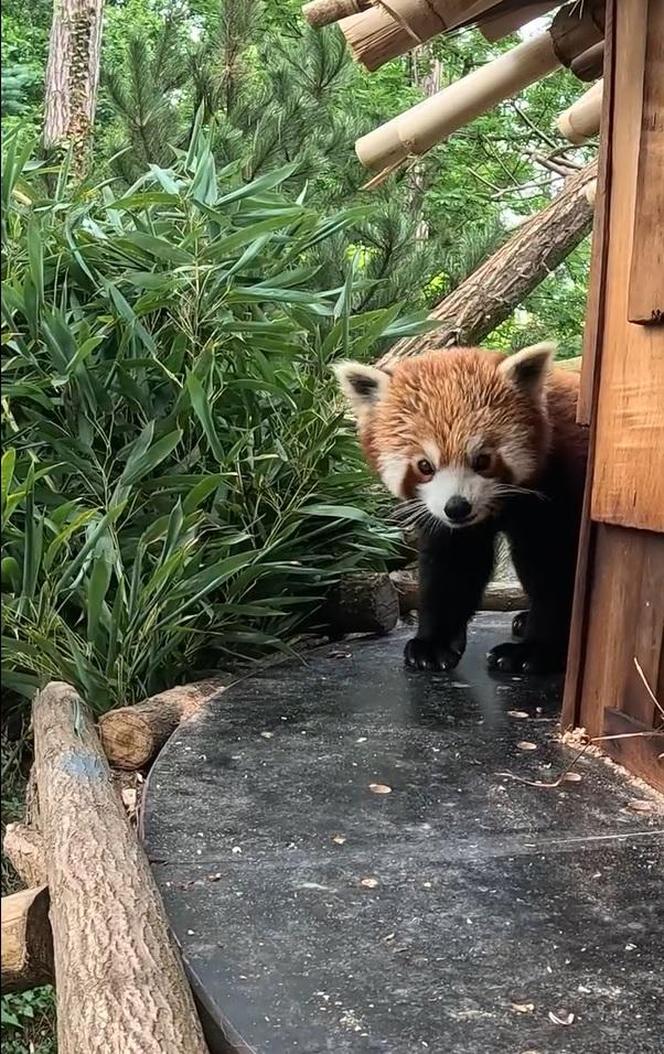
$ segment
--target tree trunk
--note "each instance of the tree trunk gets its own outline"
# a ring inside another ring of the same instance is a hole
[[[41,833],[33,827],[23,823],[9,823],[6,829],[3,841],[3,850],[22,882],[29,887],[39,886],[47,883],[44,843]]]
[[[99,73],[104,0],[54,0],[46,78],[43,142],[46,149],[62,146],[71,146],[74,169],[79,176],[84,173],[90,146],[94,121]]]
[[[1,899],[1,985],[2,993],[23,991],[27,989],[51,983],[53,979],[53,946],[49,915],[49,890],[45,886],[24,890]]]
[[[455,345],[476,345],[510,315],[516,306],[561,263],[582,240],[591,228],[593,213],[586,191],[597,175],[597,163],[593,162],[577,174],[568,178],[563,189],[551,204],[518,227],[508,241],[467,278],[432,311],[430,317],[440,323],[439,327],[428,334],[398,341],[379,361],[378,366],[386,367],[405,357],[426,351],[443,349]]]
[[[169,935],[163,907],[143,849],[128,824],[86,706],[70,686],[55,681],[37,695],[33,707],[35,761],[49,881],[57,995],[58,1051],[62,1054],[202,1054],[207,1050],[184,972]]]
[[[136,705],[108,711],[99,719],[99,732],[103,749],[110,763],[117,768],[128,770],[139,770],[148,764],[179,725],[180,721],[198,712],[206,702],[225,688],[231,680],[230,675],[173,688],[151,697]]]

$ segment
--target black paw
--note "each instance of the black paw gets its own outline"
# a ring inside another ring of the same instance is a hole
[[[465,649],[465,639],[456,641],[447,646],[422,638],[414,637],[407,642],[404,654],[405,663],[409,668],[432,671],[448,671],[454,669],[460,660]]]
[[[565,656],[561,649],[532,641],[523,641],[517,643],[509,642],[496,646],[489,652],[487,657],[489,670],[513,674],[546,674],[557,673],[563,670],[565,662]]]
[[[521,639],[525,636],[529,611],[522,611],[515,615],[512,622],[512,633],[514,637]]]

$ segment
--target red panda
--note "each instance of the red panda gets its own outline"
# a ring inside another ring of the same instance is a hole
[[[452,669],[465,651],[466,625],[476,611],[493,570],[496,535],[507,535],[514,564],[531,606],[513,629],[522,639],[497,645],[488,655],[489,669],[512,673],[547,673],[562,670],[566,658],[587,455],[587,430],[576,422],[579,374],[553,367],[554,344],[539,344],[508,356],[476,348],[457,348],[404,359],[389,371],[349,361],[336,366],[337,378],[355,416],[360,440],[368,461],[391,493],[404,502],[403,514],[419,530],[420,608],[417,635],[406,645],[406,665],[427,670]]]

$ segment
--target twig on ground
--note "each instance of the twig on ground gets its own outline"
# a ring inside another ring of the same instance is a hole
[[[643,670],[636,656],[634,656],[633,659],[634,665],[647,692],[655,707],[659,710],[660,714],[664,717],[664,708],[655,695],[647,680]]]

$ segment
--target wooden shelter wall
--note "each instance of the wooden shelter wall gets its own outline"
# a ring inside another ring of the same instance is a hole
[[[642,121],[645,53],[654,7],[660,15],[664,0],[608,0],[605,63],[605,104],[584,363],[580,419],[591,425],[590,474],[586,497],[562,724],[583,726],[591,736],[622,736],[602,743],[607,753],[664,791],[662,741],[650,734],[662,717],[651,693],[660,701],[664,696],[664,326],[629,322],[628,291],[633,255],[649,248],[634,242],[633,231],[643,200],[637,190]],[[656,242],[662,231],[648,232]],[[664,186],[656,189],[661,201]]]
[[[645,49],[646,37],[655,31],[654,20],[664,6],[662,0],[624,0],[616,6],[615,52],[619,59],[615,64],[610,195],[610,226],[606,264],[602,354],[597,403],[596,443],[591,512],[593,520],[664,532],[664,326],[629,322],[629,285],[633,259],[639,258],[649,272],[657,267],[656,259],[664,237],[664,227],[651,225],[637,244],[632,240],[636,221],[643,210],[652,208],[649,195],[636,197],[640,154],[658,149],[655,134],[641,144]],[[651,193],[663,201],[662,184],[651,186]],[[664,288],[664,272],[658,275]]]

